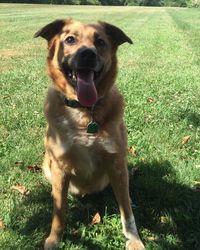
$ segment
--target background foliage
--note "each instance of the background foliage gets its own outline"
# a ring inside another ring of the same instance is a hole
[[[52,4],[56,4],[77,5],[105,5],[128,6],[132,5],[139,6],[163,6],[184,7],[200,7],[200,0],[0,0],[0,3],[31,3]]]

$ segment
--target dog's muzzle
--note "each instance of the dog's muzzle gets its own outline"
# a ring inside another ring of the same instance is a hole
[[[92,106],[97,102],[98,96],[95,84],[99,77],[100,79],[100,77],[103,70],[103,64],[100,59],[97,53],[95,48],[92,48],[82,47],[72,57],[66,58],[65,62],[62,65],[65,75],[72,85],[76,88],[77,92],[77,96],[79,101],[82,105],[86,107],[90,107]]]
[[[81,48],[78,52],[74,61],[75,65],[74,64],[75,68],[80,69],[86,69],[84,68],[90,69],[94,71],[97,71],[98,69],[98,58],[95,50],[91,48]]]

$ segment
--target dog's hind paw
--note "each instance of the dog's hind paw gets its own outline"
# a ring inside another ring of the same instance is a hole
[[[58,244],[59,242],[55,240],[50,237],[49,237],[45,240],[44,249],[45,250],[54,250],[58,249]]]
[[[141,240],[139,239],[136,239],[132,240],[128,240],[126,243],[126,250],[145,250],[145,248]]]

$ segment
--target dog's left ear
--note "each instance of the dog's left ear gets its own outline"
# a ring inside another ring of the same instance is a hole
[[[59,33],[65,24],[65,21],[63,20],[55,20],[54,22],[50,23],[42,28],[34,34],[34,38],[36,38],[40,36],[41,37],[47,40],[48,41],[50,41],[55,35]]]
[[[106,33],[110,38],[112,42],[115,46],[118,46],[126,42],[131,43],[129,44],[133,44],[132,40],[119,28],[115,26],[105,22],[99,22],[103,27]]]

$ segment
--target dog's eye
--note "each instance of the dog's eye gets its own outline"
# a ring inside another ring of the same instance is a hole
[[[105,47],[106,44],[104,40],[100,38],[95,41],[95,46],[98,47]]]
[[[70,45],[75,44],[76,40],[75,37],[71,36],[68,36],[65,41],[65,43],[70,44]]]

